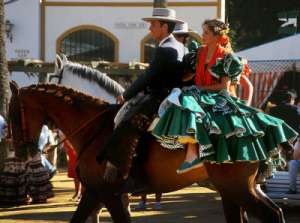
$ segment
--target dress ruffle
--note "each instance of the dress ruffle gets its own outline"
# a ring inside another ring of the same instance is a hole
[[[31,198],[32,198],[32,202],[38,203],[42,203],[46,202],[48,198],[50,198],[54,196],[52,188],[53,188],[51,183],[50,182],[50,177],[49,173],[42,164],[41,160],[41,156],[38,152],[32,159],[29,163],[28,166],[27,173],[28,171],[28,193]]]
[[[226,91],[214,92],[203,91],[194,86],[182,90],[181,94],[178,94],[178,89],[174,89],[178,96],[176,104],[168,101],[168,106],[163,105],[165,112],[160,118],[152,133],[165,148],[172,149],[182,149],[186,143],[199,143],[199,155],[204,159],[219,162],[250,161],[265,160],[277,151],[277,145],[284,142],[296,140],[297,133],[282,120],[266,114],[255,108],[247,106],[239,99],[229,96]]]
[[[26,204],[28,201],[27,190],[27,180],[26,163],[21,160],[17,158],[7,158],[4,162],[4,168],[2,172],[0,174],[0,204],[3,205],[17,205]]]

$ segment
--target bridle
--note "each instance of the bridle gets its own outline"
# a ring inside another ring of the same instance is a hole
[[[64,67],[63,65],[59,73],[60,74],[54,75],[50,75],[49,80],[50,83],[52,79],[53,78],[58,78],[58,80],[57,84],[61,84],[63,76]]]
[[[28,137],[28,127],[26,122],[25,115],[24,103],[21,101],[20,102],[21,121],[21,125],[22,135],[22,140],[25,144],[25,142],[29,142]]]

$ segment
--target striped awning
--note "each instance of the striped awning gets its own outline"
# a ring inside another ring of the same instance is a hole
[[[249,78],[252,83],[254,87],[254,93],[252,101],[252,106],[260,108],[266,101],[273,91],[281,77],[283,76],[286,71],[296,70],[300,71],[300,59],[298,60],[283,60],[261,61],[248,61],[249,66],[252,71]],[[242,97],[243,93],[241,90],[238,94]]]

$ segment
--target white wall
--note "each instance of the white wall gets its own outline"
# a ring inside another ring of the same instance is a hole
[[[35,59],[40,58],[40,0],[20,0],[9,4],[5,5],[5,19],[11,21],[14,25],[12,30],[13,36],[12,43],[7,39],[6,43],[7,55],[8,60],[27,58],[33,58]]]
[[[48,61],[53,61],[56,50],[56,40],[61,34],[67,30],[80,25],[95,25],[108,30],[112,33],[120,40],[119,53],[120,62],[127,62],[135,59],[140,60],[140,42],[144,36],[149,32],[146,24],[144,28],[135,28],[126,29],[117,27],[117,23],[130,24],[134,23],[142,26],[141,17],[150,16],[152,12],[152,7],[105,7],[101,6],[85,7],[67,7],[47,5],[47,3],[56,2],[64,2],[68,3],[77,2],[83,3],[88,2],[127,3],[129,2],[144,3],[152,3],[154,0],[90,0],[86,1],[82,0],[65,0],[61,1],[55,0],[45,0],[46,4],[45,27],[45,59]],[[41,17],[40,0],[19,0],[5,6],[6,19],[10,20],[14,24],[13,31],[13,42],[7,41],[6,44],[8,60],[27,58],[32,58],[37,59],[41,58],[40,52],[41,32],[40,27]],[[188,21],[193,29],[200,31],[202,23],[204,19],[217,17],[217,6],[192,6],[188,7],[173,7],[177,12],[178,18]],[[169,4],[178,2],[185,3],[213,3],[217,4],[220,1],[222,6],[222,10],[221,17],[224,18],[224,6],[225,0],[171,0]]]
[[[78,7],[70,6],[60,6],[46,5],[45,26],[45,61],[54,61],[56,50],[56,39],[68,30],[81,25],[94,25],[105,29],[112,33],[119,41],[119,62],[127,63],[133,60],[140,60],[141,51],[140,46],[141,41],[148,33],[148,24],[144,23],[141,19],[152,15],[152,6],[146,7],[110,7],[96,6],[90,7],[82,6]],[[201,25],[204,20],[210,18],[216,18],[218,9],[217,6],[191,6],[187,7],[177,6],[169,8],[175,9],[177,13],[177,17],[188,22],[191,28],[201,33]],[[138,28],[120,28],[119,23],[124,24],[137,24]],[[171,1],[174,2],[217,2],[217,0],[210,0],[198,1],[194,0],[190,1],[184,1]],[[132,1],[100,1],[103,2],[134,2]],[[153,2],[148,0],[144,0],[142,1],[135,1],[138,2]],[[100,2],[95,0],[89,2]],[[66,0],[63,2],[71,2]],[[225,2],[221,0],[222,4]],[[221,17],[224,17],[223,13]]]
[[[126,63],[133,60],[140,60],[141,49],[140,48],[141,41],[148,33],[148,25],[141,20],[141,18],[151,16],[152,12],[152,6],[130,7],[119,6],[115,7],[93,6],[80,6],[76,7],[72,6],[55,6],[50,2],[65,2],[70,4],[78,2],[81,4],[88,2],[98,2],[117,3],[126,3],[130,2],[141,3],[152,3],[152,0],[65,0],[61,1],[57,0],[45,0],[45,43],[44,47],[45,53],[45,61],[51,62],[54,60],[56,52],[56,39],[69,29],[82,25],[89,25],[98,26],[105,29],[113,34],[119,41],[119,62]],[[41,5],[40,0],[19,0],[5,6],[6,19],[10,20],[14,24],[13,31],[13,39],[11,43],[7,38],[6,44],[7,54],[8,60],[27,59],[41,59],[41,27]],[[189,22],[191,28],[201,33],[201,25],[204,19],[213,18],[217,18],[218,7],[218,3],[221,3],[221,18],[224,18],[224,6],[225,0],[170,0],[169,3],[179,2],[188,4],[193,3],[213,3],[213,6],[169,6],[177,11],[177,17]],[[37,78],[27,78],[23,73],[12,73],[12,79],[17,81],[19,85],[23,86],[37,82]],[[123,28],[127,24],[135,24],[139,27]]]
[[[20,0],[9,4],[5,4],[5,19],[9,21],[14,24],[12,31],[13,38],[11,43],[9,39],[6,39],[7,58],[8,60],[29,59],[36,59],[40,58],[40,0]],[[19,86],[26,86],[38,82],[38,79],[34,77],[28,77],[22,72],[13,72],[10,78],[18,83]]]

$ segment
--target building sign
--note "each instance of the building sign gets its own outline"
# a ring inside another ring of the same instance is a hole
[[[14,51],[16,55],[16,58],[19,59],[24,59],[28,58],[28,56],[30,52],[30,50],[28,49],[15,49]]]
[[[114,24],[115,28],[120,29],[147,29],[148,27],[147,23],[143,22],[117,22]]]

